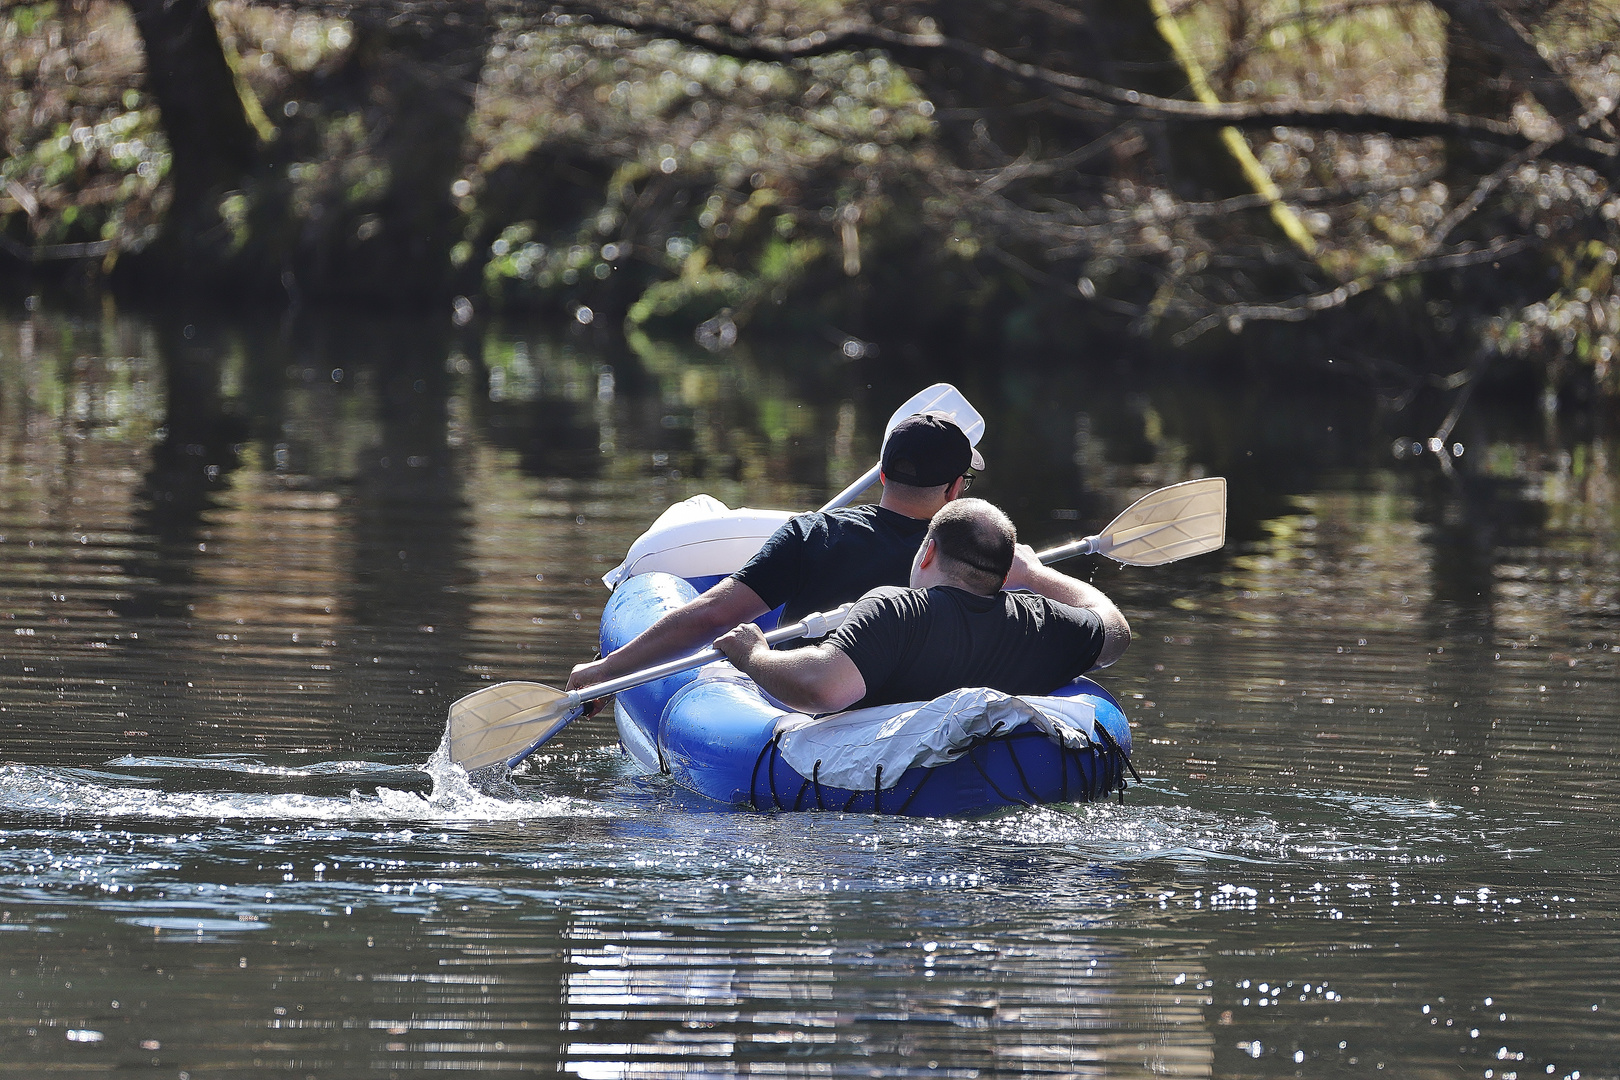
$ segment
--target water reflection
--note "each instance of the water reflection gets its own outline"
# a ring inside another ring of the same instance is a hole
[[[487,679],[561,677],[593,649],[603,573],[666,503],[705,490],[735,505],[808,506],[870,465],[887,411],[935,373],[817,354],[760,358],[530,328],[337,318],[268,323],[38,313],[0,317],[0,981],[0,1048],[20,1072],[118,1067],[159,1075],[246,1071],[324,1076],[451,1067],[631,1074],[1346,1075],[1603,1076],[1620,1061],[1613,960],[1620,951],[1620,888],[1609,865],[1620,676],[1620,471],[1610,435],[1560,432],[1478,395],[1450,473],[1388,449],[1402,430],[1431,430],[1343,384],[1275,386],[1020,358],[997,370],[948,372],[989,418],[982,489],[1039,545],[1085,532],[1152,487],[1203,474],[1233,479],[1228,551],[1151,571],[1085,568],[1125,606],[1139,637],[1106,681],[1128,704],[1145,781],[1122,805],[1042,808],[984,821],[920,822],[729,812],[629,769],[605,720],[580,721],[519,776],[516,797],[492,800],[426,767],[450,700]]]

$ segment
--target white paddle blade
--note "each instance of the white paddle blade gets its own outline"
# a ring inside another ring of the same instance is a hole
[[[571,713],[565,692],[537,683],[513,681],[486,687],[456,701],[450,707],[447,728],[450,759],[469,772],[494,764],[507,762],[564,725]]]
[[[1094,551],[1128,565],[1155,566],[1219,549],[1224,543],[1226,519],[1226,481],[1224,477],[1210,477],[1172,485],[1144,496],[1121,513],[1097,539]]]
[[[955,387],[946,383],[939,383],[929,387],[910,398],[895,410],[885,426],[885,438],[902,421],[914,414],[926,412],[940,412],[950,417],[963,430],[974,447],[978,444],[985,430],[985,420]]]

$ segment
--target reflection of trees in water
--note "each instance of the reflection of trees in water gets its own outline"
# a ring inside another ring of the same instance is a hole
[[[26,730],[7,737],[26,742],[35,736],[73,746],[99,740],[116,746],[122,730],[133,726],[96,687],[121,683],[125,670],[118,661],[130,640],[120,614],[125,598],[143,584],[141,565],[149,544],[138,515],[141,458],[161,420],[162,373],[148,355],[153,341],[146,327],[128,319],[69,321],[42,315],[0,320],[0,554],[6,569],[0,580],[0,659],[7,708],[25,707]],[[57,712],[63,701],[71,703],[66,717]]]
[[[330,491],[343,509],[341,578],[334,583],[347,613],[336,666],[388,663],[399,679],[416,692],[459,687],[464,680],[459,650],[468,622],[466,543],[467,508],[462,495],[463,467],[449,441],[448,403],[452,376],[446,372],[447,335],[440,321],[351,317],[295,322],[285,341],[261,335],[259,363],[273,380],[279,372],[283,394],[311,412],[287,417],[282,432],[265,431],[264,462],[285,449],[289,464],[276,461],[277,480]],[[417,703],[404,694],[373,695],[367,677],[340,679],[341,715],[351,738],[363,746],[420,746],[422,726],[438,711],[436,696]],[[304,478],[288,466],[300,459],[327,467]]]
[[[826,489],[866,468],[852,464],[849,445],[855,434],[849,377],[833,377],[786,356],[764,366],[741,348],[719,358],[691,346],[679,346],[635,336],[627,349],[611,339],[538,333],[496,326],[470,345],[485,373],[480,393],[471,394],[472,418],[498,446],[518,451],[524,470],[540,477],[600,478],[611,482],[663,477],[675,490],[705,490],[730,503],[746,497],[788,505],[808,505],[814,498],[806,489]],[[889,414],[874,394],[861,394],[873,416]]]
[[[806,875],[805,891],[789,890],[797,933],[784,941],[768,927],[739,931],[737,915],[723,935],[680,922],[685,904],[656,928],[578,917],[567,929],[569,971],[563,988],[564,1061],[591,1063],[608,1074],[648,1071],[704,1060],[710,1074],[741,1075],[765,1069],[788,1076],[817,1074],[823,1058],[855,1052],[871,1070],[930,1068],[1043,1075],[1132,1074],[1209,1077],[1215,1045],[1206,1024],[1202,958],[1161,954],[1160,945],[1115,936],[1103,940],[1065,929],[1022,927],[1019,902],[1000,896],[997,933],[984,936],[973,919],[958,924],[931,910],[928,925],[897,930],[863,910],[827,898],[818,873]],[[1049,895],[1041,901],[1042,920],[1084,909],[1084,900]],[[780,882],[748,888],[769,896]],[[873,872],[851,871],[869,889]]]
[[[194,546],[201,518],[238,467],[240,449],[248,434],[248,424],[222,389],[222,379],[230,359],[240,358],[240,346],[228,329],[213,321],[191,322],[176,314],[160,318],[155,325],[156,360],[163,370],[162,428],[152,449],[144,486],[143,524],[159,543],[159,575],[180,567],[167,556]]]
[[[284,337],[273,324],[161,323],[144,340],[132,341],[128,321],[100,327],[52,317],[22,324],[2,380],[4,406],[15,413],[4,431],[22,433],[6,456],[33,463],[13,474],[15,497],[44,482],[59,493],[36,511],[45,530],[82,534],[84,544],[50,541],[74,565],[98,557],[117,566],[101,570],[109,586],[97,586],[80,571],[41,565],[39,574],[62,578],[62,595],[108,607],[120,624],[147,627],[118,646],[162,664],[161,678],[195,685],[174,696],[176,713],[203,721],[285,714],[290,725],[323,727],[334,741],[375,745],[377,719],[413,746],[423,742],[418,727],[439,724],[440,707],[422,709],[404,693],[369,695],[376,676],[362,670],[385,657],[418,692],[459,691],[466,679],[457,649],[467,619],[460,472],[448,445],[443,339],[398,321],[295,327]],[[406,700],[410,714],[393,718],[385,707]],[[96,356],[68,358],[95,338]],[[130,677],[145,682],[156,674],[135,664]]]
[[[496,328],[452,343],[431,324],[354,319],[204,325],[78,322],[40,316],[0,332],[0,438],[12,516],[5,541],[36,540],[30,583],[13,592],[13,615],[38,620],[80,611],[80,630],[48,632],[90,648],[100,619],[169,620],[198,669],[223,680],[221,695],[186,709],[264,708],[283,690],[301,724],[322,716],[336,739],[375,740],[354,718],[378,719],[418,742],[451,696],[484,674],[556,674],[589,651],[602,574],[666,504],[701,490],[738,504],[802,507],[876,457],[878,430],[900,388],[788,371],[699,352],[602,353],[592,343]],[[1446,479],[1427,456],[1395,462],[1373,402],[1312,385],[1269,387],[1137,370],[1110,381],[1034,363],[968,391],[988,417],[987,469],[975,492],[1009,506],[1026,538],[1040,544],[1091,531],[1143,491],[1203,472],[1233,479],[1228,552],[1148,572],[1078,564],[1069,568],[1172,622],[1173,604],[1224,612],[1262,635],[1305,621],[1423,632],[1446,645],[1458,665],[1435,672],[1456,700],[1476,701],[1492,684],[1468,685],[1489,643],[1612,621],[1617,596],[1615,462],[1610,439],[1538,441],[1539,421],[1482,399],[1457,434],[1468,448]],[[80,575],[88,562],[115,568],[105,586],[62,588],[69,601],[43,601],[39,580]],[[356,665],[390,670],[385,705]]]

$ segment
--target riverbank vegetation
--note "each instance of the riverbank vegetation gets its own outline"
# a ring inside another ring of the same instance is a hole
[[[1355,365],[1401,401],[1423,393],[1465,394],[1481,372],[1527,374],[1553,399],[1620,398],[1617,194],[1620,6],[1601,0],[766,0],[614,5],[458,0],[58,0],[3,8],[5,164],[0,165],[0,261],[16,280],[51,278],[126,292],[297,305],[337,302],[442,308],[462,323],[493,310],[531,308],[623,327],[633,341],[688,334],[719,352],[743,335],[815,337],[846,357],[920,358],[1045,348],[1061,363],[1146,350]]]

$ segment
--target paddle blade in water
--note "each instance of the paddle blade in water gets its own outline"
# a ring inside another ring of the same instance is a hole
[[[1215,550],[1223,546],[1226,520],[1226,482],[1224,477],[1210,477],[1172,485],[1144,496],[1116,518],[1098,538],[1093,550],[1122,563],[1141,566],[1154,566]]]
[[[507,762],[544,740],[571,720],[573,710],[565,692],[538,683],[513,681],[484,688],[455,701],[450,707],[447,731],[450,759],[470,772],[494,764]]]

